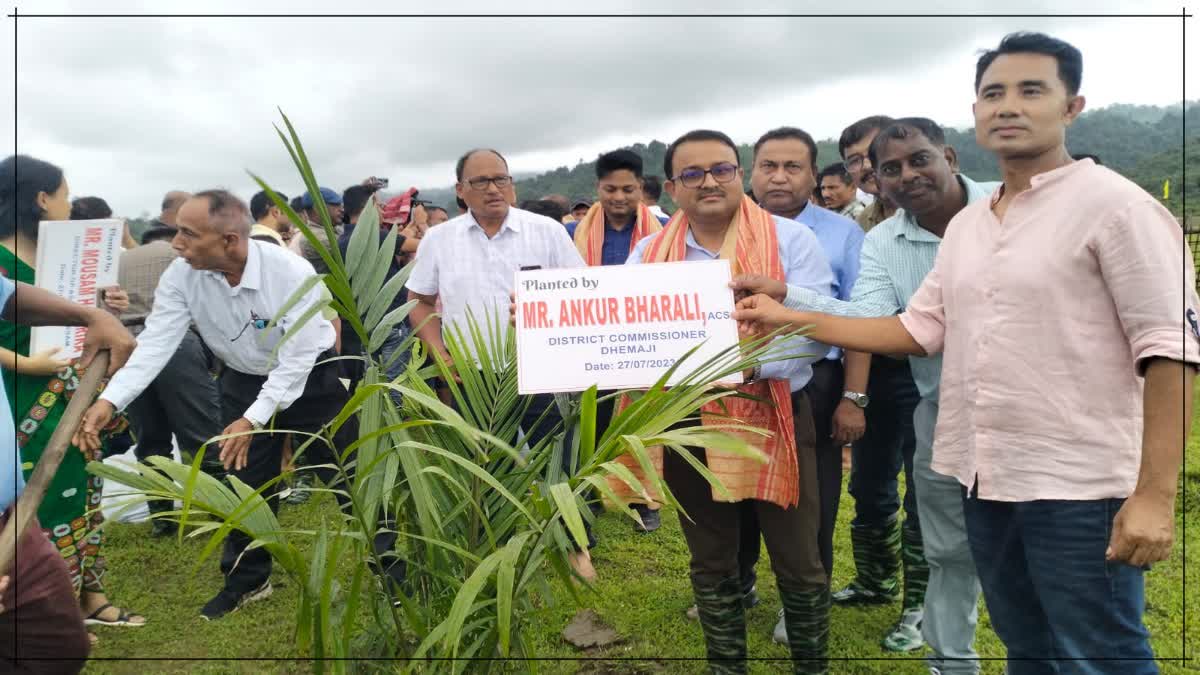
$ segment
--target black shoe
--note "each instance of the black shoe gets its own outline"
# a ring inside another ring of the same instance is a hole
[[[214,620],[236,611],[246,604],[269,597],[273,591],[271,585],[268,581],[256,589],[243,594],[239,594],[233,591],[223,589],[201,609],[201,617],[206,620]]]
[[[172,521],[160,519],[154,519],[152,522],[151,537],[162,538],[174,536],[178,533],[178,523]]]
[[[649,509],[646,505],[636,504],[632,506],[642,519],[642,525],[638,526],[635,522],[635,529],[642,532],[649,533],[659,529],[661,522],[659,511]]]

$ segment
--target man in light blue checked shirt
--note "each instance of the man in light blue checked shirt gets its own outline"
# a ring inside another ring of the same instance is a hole
[[[880,132],[870,151],[882,190],[902,208],[870,231],[863,242],[859,274],[849,303],[793,286],[753,289],[735,279],[735,289],[769,293],[793,309],[849,316],[870,317],[890,316],[901,312],[933,266],[941,240],[951,219],[968,203],[988,197],[998,183],[977,183],[958,173],[956,156],[937,124],[924,118],[904,118]],[[973,645],[980,588],[967,542],[959,485],[955,479],[937,474],[930,469],[933,434],[937,416],[941,356],[909,358],[921,399],[914,415],[917,442],[914,473],[925,555],[930,565],[930,576],[920,630],[933,652],[929,659],[931,674],[979,673],[979,661]]]

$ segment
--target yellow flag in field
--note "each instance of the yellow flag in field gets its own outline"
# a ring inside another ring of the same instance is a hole
[[[1169,200],[1170,180],[1168,179],[1164,181],[1163,188],[1163,193],[1162,200]]]

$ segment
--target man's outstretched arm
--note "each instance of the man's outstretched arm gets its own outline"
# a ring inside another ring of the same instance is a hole
[[[794,328],[808,327],[807,337],[816,341],[850,350],[880,354],[907,354],[926,357],[927,351],[913,336],[897,316],[877,318],[851,318],[791,310],[765,295],[756,295],[741,300],[735,309],[734,318],[746,324],[747,332],[762,335],[784,326]]]

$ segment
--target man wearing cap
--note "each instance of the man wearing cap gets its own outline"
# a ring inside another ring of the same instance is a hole
[[[342,195],[327,187],[320,187],[319,191],[321,199],[325,203],[331,222],[336,234],[340,234],[343,230],[343,216],[344,216]],[[308,224],[314,231],[314,235],[324,242],[324,229],[320,222],[319,210],[316,205],[311,194],[307,191],[300,197],[300,205]],[[300,246],[304,235],[293,236],[287,247],[298,255],[302,254]]]
[[[590,201],[582,199],[575,202],[572,206],[570,212],[572,217],[576,223],[581,220],[585,216],[592,205]]]

